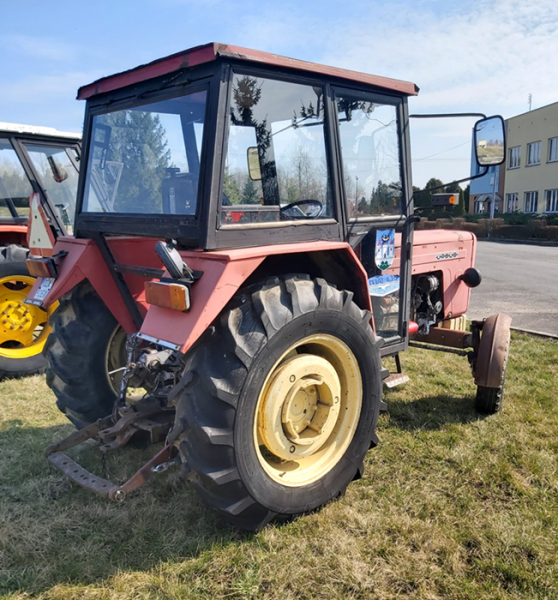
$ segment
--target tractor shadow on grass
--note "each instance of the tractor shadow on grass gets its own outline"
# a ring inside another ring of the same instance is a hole
[[[150,571],[164,564],[174,563],[185,566],[216,547],[223,549],[249,540],[252,534],[242,533],[225,524],[214,511],[203,505],[181,475],[178,466],[152,479],[120,504],[102,498],[74,484],[47,462],[43,449],[72,432],[72,426],[28,427],[18,420],[0,422],[0,555],[2,559],[2,576],[0,580],[0,594],[24,592],[32,595],[46,592],[57,584],[86,585],[98,583],[111,586],[110,577],[129,571]],[[124,448],[107,457],[104,471],[100,451],[94,444],[86,444],[68,453],[85,468],[118,483],[125,481],[157,451],[158,446],[145,449]]]
[[[411,432],[420,430],[427,431],[436,431],[453,424],[462,425],[479,421],[491,415],[480,414],[475,408],[475,396],[454,397],[449,395],[441,395],[419,398],[415,400],[405,401],[390,396],[389,391],[384,398],[388,406],[389,424],[399,429]]]

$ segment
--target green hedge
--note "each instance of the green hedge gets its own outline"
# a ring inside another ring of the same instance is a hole
[[[501,239],[507,239],[553,241],[558,241],[558,217],[543,218],[530,215],[511,214],[509,215],[502,215],[490,221],[485,215],[465,215],[464,217],[451,219],[441,218],[434,220],[422,217],[420,223],[415,224],[417,229],[436,229],[463,230],[472,232],[479,238],[487,238],[490,230],[491,237]],[[475,220],[469,219],[476,216]]]

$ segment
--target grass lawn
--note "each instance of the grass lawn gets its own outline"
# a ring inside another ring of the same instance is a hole
[[[474,387],[465,358],[410,349],[401,359],[412,382],[386,393],[390,414],[381,416],[378,431],[381,444],[367,455],[365,477],[349,486],[345,497],[318,512],[284,525],[273,525],[257,534],[240,533],[221,522],[189,489],[176,470],[164,473],[119,505],[103,500],[72,484],[49,466],[42,453],[45,446],[73,431],[55,407],[54,398],[41,377],[0,382],[0,597],[12,600],[25,598],[150,599],[224,598],[323,599],[543,599],[558,598],[558,412],[555,407],[558,382],[558,343],[513,333],[503,413],[485,418],[474,411]],[[125,449],[107,458],[107,476],[121,481],[143,463],[152,450]],[[92,444],[78,451],[79,461],[102,475],[98,449]]]

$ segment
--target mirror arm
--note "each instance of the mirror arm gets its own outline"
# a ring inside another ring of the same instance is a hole
[[[464,182],[473,180],[482,177],[488,173],[489,169],[488,167],[484,167],[485,170],[481,172],[476,175],[471,176],[439,185],[426,188],[419,192],[428,192],[437,190],[445,188],[451,185],[458,184]]]
[[[482,113],[447,113],[443,114],[412,114],[408,116],[411,118],[444,118],[467,117],[471,117],[485,119],[486,115]]]

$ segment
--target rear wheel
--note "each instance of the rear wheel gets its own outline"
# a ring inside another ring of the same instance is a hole
[[[305,276],[292,276],[249,288],[237,295],[214,328],[207,332],[191,355],[176,404],[176,423],[172,434],[190,473],[190,478],[199,494],[227,520],[239,528],[255,530],[277,517],[284,519],[316,509],[344,493],[345,487],[362,473],[364,455],[378,441],[374,432],[379,412],[381,389],[379,342],[370,328],[370,314],[359,309],[352,301],[352,293],[339,291],[320,279],[312,280]]]
[[[126,334],[89,282],[83,282],[60,300],[60,307],[51,320],[52,331],[45,348],[45,355],[48,360],[47,375],[47,383],[55,393],[58,407],[76,427],[80,428],[110,414],[117,395],[122,372],[118,370],[126,364],[125,344]]]
[[[19,377],[43,372],[46,367],[46,360],[43,356],[42,352],[50,331],[47,320],[57,308],[57,302],[46,311],[36,306],[25,304],[24,301],[35,281],[29,274],[25,261],[30,250],[11,244],[0,251],[0,379],[4,376]]]

